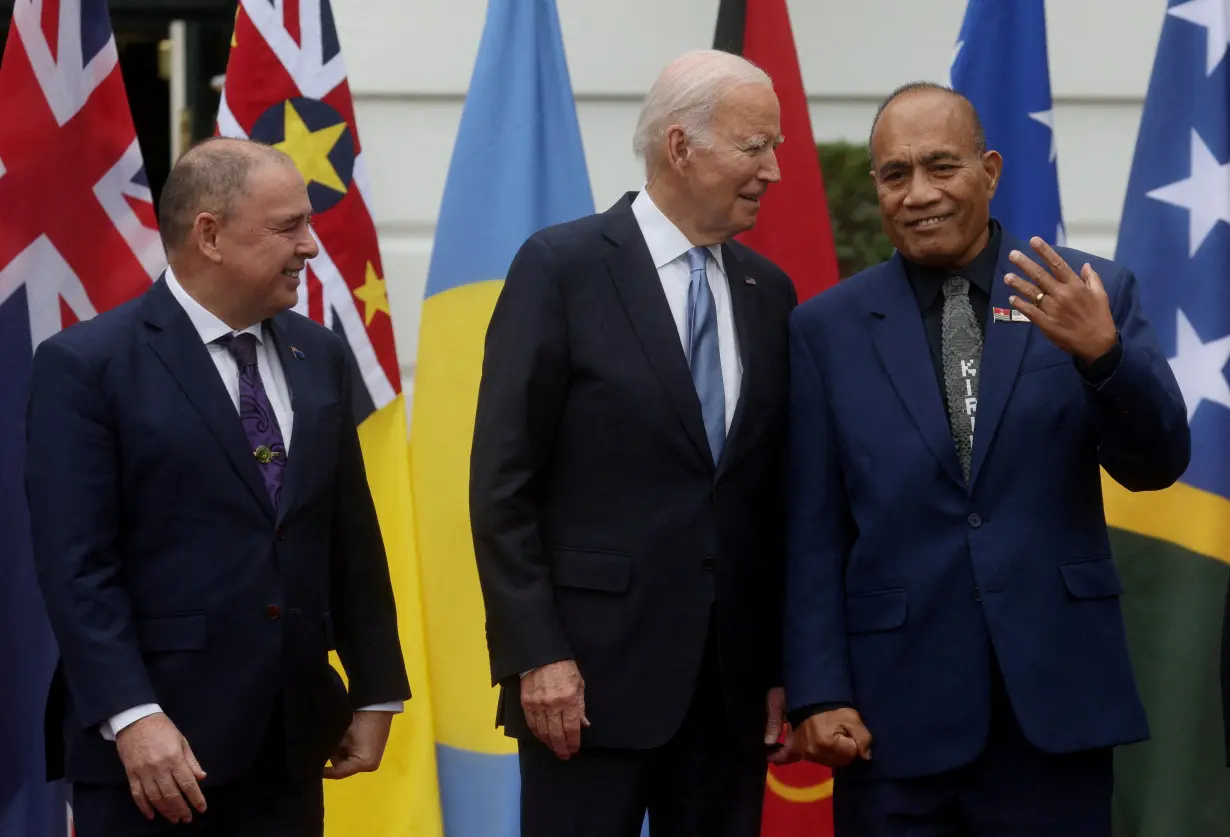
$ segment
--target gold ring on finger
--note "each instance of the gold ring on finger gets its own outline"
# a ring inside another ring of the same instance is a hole
[[[1039,292],[1035,298],[1034,301],[1035,306],[1040,306],[1045,296],[1045,292]]]

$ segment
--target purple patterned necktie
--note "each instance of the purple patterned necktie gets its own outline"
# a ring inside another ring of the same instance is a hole
[[[275,509],[277,508],[287,456],[278,421],[263,384],[258,367],[256,349],[256,337],[249,332],[219,338],[216,342],[224,346],[236,361],[239,368],[239,408],[240,418]]]

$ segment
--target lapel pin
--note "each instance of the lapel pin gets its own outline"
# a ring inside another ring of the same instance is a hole
[[[745,283],[752,286],[756,285],[756,280],[752,277],[745,277]]]
[[[291,351],[294,357],[300,359],[304,359],[305,355],[302,351],[295,347],[291,345]]]
[[[1010,313],[1010,309],[995,307],[993,310],[993,317],[995,322],[1008,322],[1012,319]]]
[[[1014,322],[1030,322],[1030,321],[1027,315],[1017,310],[1013,309],[1011,313],[1011,320]]]

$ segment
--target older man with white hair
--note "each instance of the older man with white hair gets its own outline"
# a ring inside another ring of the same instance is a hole
[[[492,678],[502,687],[498,720],[518,742],[522,783],[522,833],[536,837],[636,837],[647,812],[654,837],[755,837],[759,832],[767,761],[785,762],[780,664],[780,612],[783,541],[782,462],[788,391],[787,319],[797,300],[792,283],[778,267],[732,239],[755,224],[761,198],[780,175],[774,151],[781,141],[778,103],[768,76],[741,57],[711,50],[687,53],[668,66],[647,94],[633,146],[645,160],[647,183],[603,213],[542,230],[525,242],[512,264],[489,327],[471,459],[471,518],[486,612]]]

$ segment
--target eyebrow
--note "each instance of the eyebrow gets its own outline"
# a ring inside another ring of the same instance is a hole
[[[954,152],[946,150],[938,150],[925,155],[919,162],[925,166],[940,162],[958,162],[962,159]],[[909,161],[898,158],[888,160],[878,168],[879,173],[885,174],[910,168]]]

